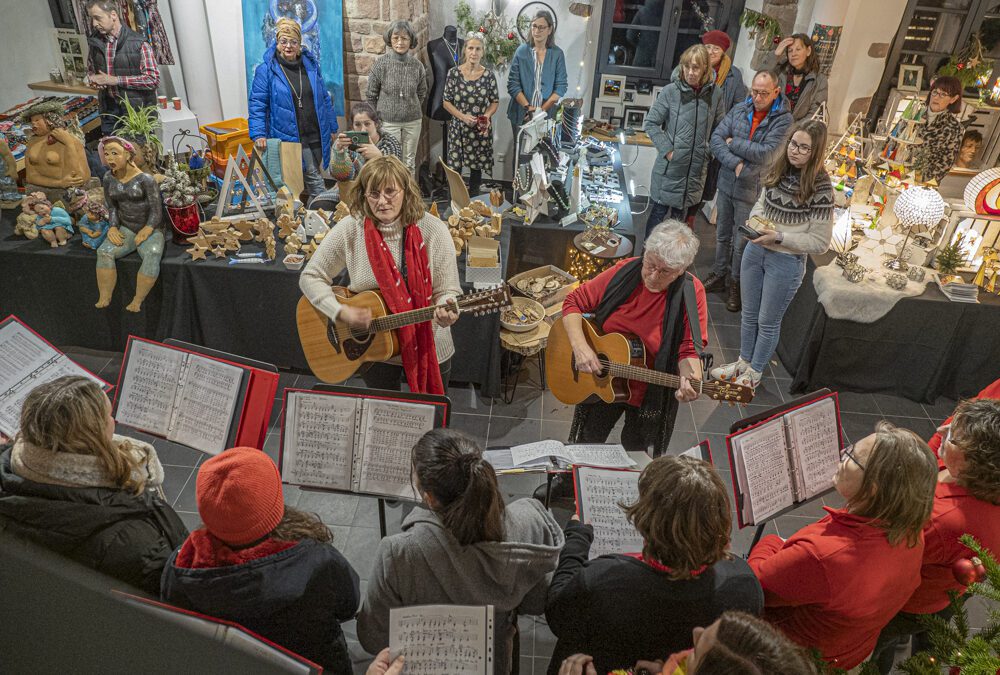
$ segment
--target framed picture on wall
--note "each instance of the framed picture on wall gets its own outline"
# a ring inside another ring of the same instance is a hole
[[[608,121],[613,127],[618,128],[623,128],[623,118],[619,116],[612,116]]]
[[[626,107],[624,110],[624,125],[626,128],[641,129],[645,120],[645,118],[648,112],[648,108],[640,107]]]
[[[635,103],[636,92],[633,90],[627,90],[624,92],[623,101],[625,103]]]
[[[617,117],[621,118],[623,115],[623,108],[622,104],[599,100],[596,105],[597,115],[598,119],[607,121],[613,117]]]
[[[621,75],[607,75],[601,74],[601,82],[598,99],[605,101],[624,101],[626,77]]]
[[[915,65],[901,64],[899,68],[897,87],[898,91],[918,92],[922,90],[922,84],[924,67],[921,65]]]

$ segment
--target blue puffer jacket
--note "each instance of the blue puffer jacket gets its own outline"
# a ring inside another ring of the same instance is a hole
[[[783,96],[779,95],[765,117],[750,136],[754,108],[752,98],[748,97],[728,112],[712,134],[711,147],[713,153],[722,166],[718,179],[718,190],[739,201],[752,203],[757,200],[760,190],[760,176],[770,166],[777,151],[782,148],[792,123],[792,115]],[[735,176],[735,170],[741,161],[744,165],[739,176]],[[732,138],[731,144],[726,143],[726,138]]]
[[[266,51],[261,64],[256,67],[248,103],[249,136],[253,140],[260,138],[274,138],[291,142],[300,142],[293,98],[288,81],[276,57],[273,42]],[[301,56],[306,68],[313,94],[313,100],[319,124],[323,150],[323,167],[328,167],[332,135],[337,133],[338,127],[330,95],[324,84],[319,65],[308,50],[303,49]]]

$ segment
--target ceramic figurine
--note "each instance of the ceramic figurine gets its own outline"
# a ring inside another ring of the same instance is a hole
[[[50,201],[57,201],[63,197],[65,188],[82,186],[91,178],[82,137],[74,127],[73,131],[64,117],[64,105],[58,101],[46,101],[29,107],[21,115],[22,122],[30,123],[32,136],[27,140],[27,149],[25,155],[25,182],[26,192],[42,191]]]
[[[16,162],[8,146],[4,136],[0,133],[0,208],[7,209],[17,208],[21,204],[22,196],[18,191],[16,183],[17,177],[17,171]]]
[[[112,136],[101,140],[98,149],[102,162],[110,168],[103,178],[103,190],[108,212],[109,228],[104,242],[97,250],[97,279],[99,299],[95,306],[101,309],[109,305],[117,281],[116,260],[137,250],[142,260],[136,281],[136,291],[133,300],[126,307],[126,311],[139,312],[142,304],[157,281],[164,248],[164,224],[161,195],[153,175],[143,173],[135,163],[136,148],[126,140]]]
[[[16,219],[14,234],[23,236],[30,240],[38,238],[38,230],[35,224],[35,216],[29,203],[28,199],[24,199],[21,205],[22,211]]]
[[[86,192],[84,201],[81,205],[83,213],[77,222],[77,226],[80,231],[84,246],[89,249],[97,251],[104,242],[109,228],[108,211],[104,201],[104,194],[102,188],[96,188]]]
[[[34,214],[35,226],[43,239],[49,243],[52,248],[66,245],[74,231],[71,218],[65,209],[58,207],[54,207],[42,192],[33,192],[25,200],[25,209]]]

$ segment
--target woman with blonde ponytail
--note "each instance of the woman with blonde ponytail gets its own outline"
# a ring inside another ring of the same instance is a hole
[[[65,376],[34,388],[24,401],[20,418],[20,430],[12,443],[0,447],[0,531],[21,536],[157,596],[162,570],[171,552],[184,541],[188,531],[164,498],[162,487],[164,471],[151,444],[115,435],[110,400],[93,380],[80,376]]]
[[[415,489],[425,502],[404,519],[400,533],[381,540],[357,625],[358,639],[367,651],[376,655],[389,642],[389,612],[390,608],[429,604],[494,605],[496,613],[494,655],[495,673],[510,673],[512,646],[519,614],[539,615],[544,611],[546,595],[565,538],[549,512],[534,499],[523,499],[505,505],[498,486],[494,468],[482,457],[482,451],[471,438],[458,431],[435,429],[424,435],[412,450],[412,476]]]

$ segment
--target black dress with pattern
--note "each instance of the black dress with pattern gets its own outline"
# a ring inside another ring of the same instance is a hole
[[[493,135],[492,126],[485,135],[479,133],[477,126],[470,126],[453,117],[448,120],[448,148],[447,159],[449,166],[491,171],[493,167]],[[444,100],[450,103],[463,113],[476,116],[483,115],[490,106],[499,100],[498,86],[494,74],[488,68],[477,80],[467,81],[457,66],[448,71],[444,92]]]

